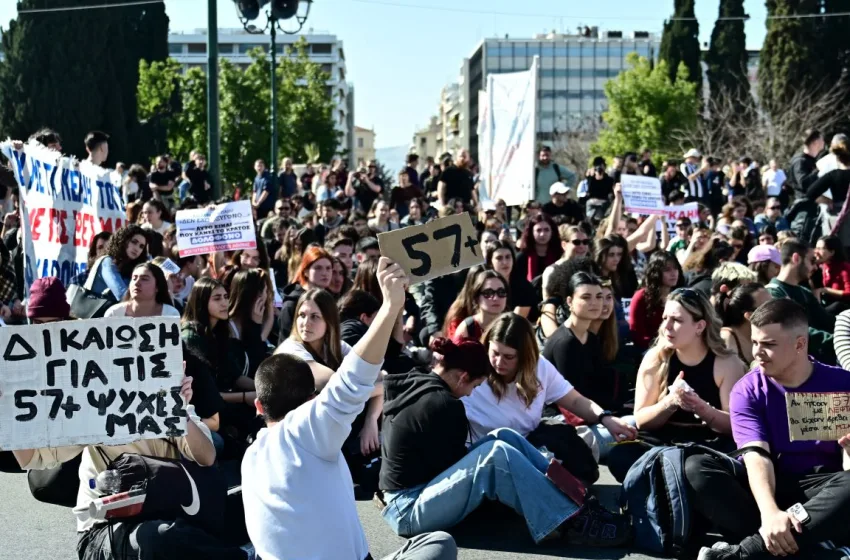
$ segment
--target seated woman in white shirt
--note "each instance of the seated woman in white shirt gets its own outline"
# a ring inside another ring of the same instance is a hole
[[[151,263],[143,263],[138,265],[133,269],[128,290],[121,302],[109,308],[105,313],[104,317],[155,317],[159,316],[172,317],[180,317],[178,310],[171,305],[172,301],[168,285],[163,270]]]
[[[155,231],[161,235],[164,235],[166,231],[172,224],[168,221],[169,215],[168,210],[164,204],[158,200],[152,199],[145,202],[142,208],[141,215],[143,221],[141,227]]]
[[[544,406],[554,404],[573,413],[590,424],[602,423],[619,441],[634,439],[637,430],[576,391],[550,362],[540,355],[531,324],[524,318],[513,313],[505,313],[494,322],[484,335],[483,343],[487,349],[492,370],[486,382],[475,389],[470,396],[463,398],[473,443],[496,428],[509,428],[524,436],[536,447],[545,447],[553,453],[572,474],[587,484],[592,484],[598,477],[598,467],[589,448],[569,424],[543,422]]]
[[[306,291],[299,299],[296,305],[293,326],[290,334],[273,353],[294,355],[307,362],[314,376],[317,392],[321,391],[339,368],[343,360],[351,351],[351,347],[341,339],[339,313],[333,296],[324,289],[313,288]],[[352,435],[355,439],[359,435],[359,444],[361,455],[366,456],[380,450],[380,444],[378,423],[383,409],[383,387],[379,379],[363,413],[359,415],[352,427]],[[349,447],[349,440],[343,448],[344,454]]]

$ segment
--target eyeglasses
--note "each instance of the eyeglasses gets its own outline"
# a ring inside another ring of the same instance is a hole
[[[486,299],[492,299],[497,298],[502,299],[507,297],[507,291],[504,289],[493,290],[491,289],[487,289],[480,292],[480,296]]]
[[[573,239],[575,240],[571,240],[571,242],[574,246],[578,246],[582,245],[589,246],[591,242],[589,239]]]

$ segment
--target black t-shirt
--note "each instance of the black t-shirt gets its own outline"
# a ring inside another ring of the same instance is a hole
[[[190,191],[192,195],[199,204],[204,204],[209,202],[212,190],[212,189],[206,191],[205,184],[209,182],[209,173],[204,169],[200,169],[195,167],[185,172],[190,182]]]
[[[209,418],[218,413],[224,408],[224,402],[219,392],[209,364],[202,358],[195,355],[192,351],[188,351],[183,353],[186,364],[186,375],[191,376],[193,380],[192,384],[193,396],[190,403],[195,406],[195,410],[200,419]]]
[[[305,173],[300,176],[302,187],[305,191],[312,191],[312,183],[316,173],[312,174]]]
[[[834,169],[819,177],[809,188],[806,193],[808,199],[815,200],[822,195],[828,190],[831,190],[832,198],[835,211],[839,210],[847,197],[850,186],[850,169]]]
[[[375,200],[380,194],[373,191],[365,181],[357,180],[357,184],[356,188],[355,197],[364,211],[368,211]],[[378,176],[370,179],[371,182],[381,188],[381,193],[383,192],[384,184]]]
[[[613,190],[615,182],[613,178],[606,174],[601,179],[597,179],[595,175],[592,175],[587,178],[587,196],[591,199],[597,199],[608,200],[613,194]]]
[[[173,192],[173,185],[169,189],[169,182],[174,180],[174,174],[169,170],[162,171],[156,170],[150,173],[149,180],[150,184],[160,187],[157,191],[161,194],[168,194]]]
[[[567,217],[566,223],[573,224],[579,223],[584,217],[581,207],[578,203],[572,200],[567,200],[562,206],[558,206],[551,202],[544,204],[542,208],[543,213],[549,215],[550,217],[563,216]]]
[[[639,164],[639,168],[644,171],[644,176],[657,177],[657,170],[655,166],[651,160],[642,160]]]
[[[474,180],[472,175],[468,170],[452,165],[442,172],[440,179],[446,186],[445,193],[446,201],[456,198],[463,200],[467,204],[471,202],[474,185]]]

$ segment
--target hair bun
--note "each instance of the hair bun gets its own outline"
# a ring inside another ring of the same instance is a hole
[[[449,339],[444,337],[439,337],[434,340],[430,345],[430,349],[435,352],[444,356],[451,353],[457,349],[457,345]]]

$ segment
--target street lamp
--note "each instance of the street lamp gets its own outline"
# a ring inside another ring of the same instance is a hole
[[[264,34],[267,29],[270,33],[270,68],[271,100],[270,113],[271,141],[270,172],[274,178],[275,175],[277,156],[277,118],[276,104],[277,100],[276,71],[276,34],[278,29],[285,34],[296,34],[300,32],[309,15],[313,0],[233,0],[237,8],[238,16],[245,30],[251,34]],[[262,29],[250,22],[259,17],[261,8],[270,3],[266,16],[266,24]],[[292,19],[297,23],[297,29],[284,29],[279,22]]]

